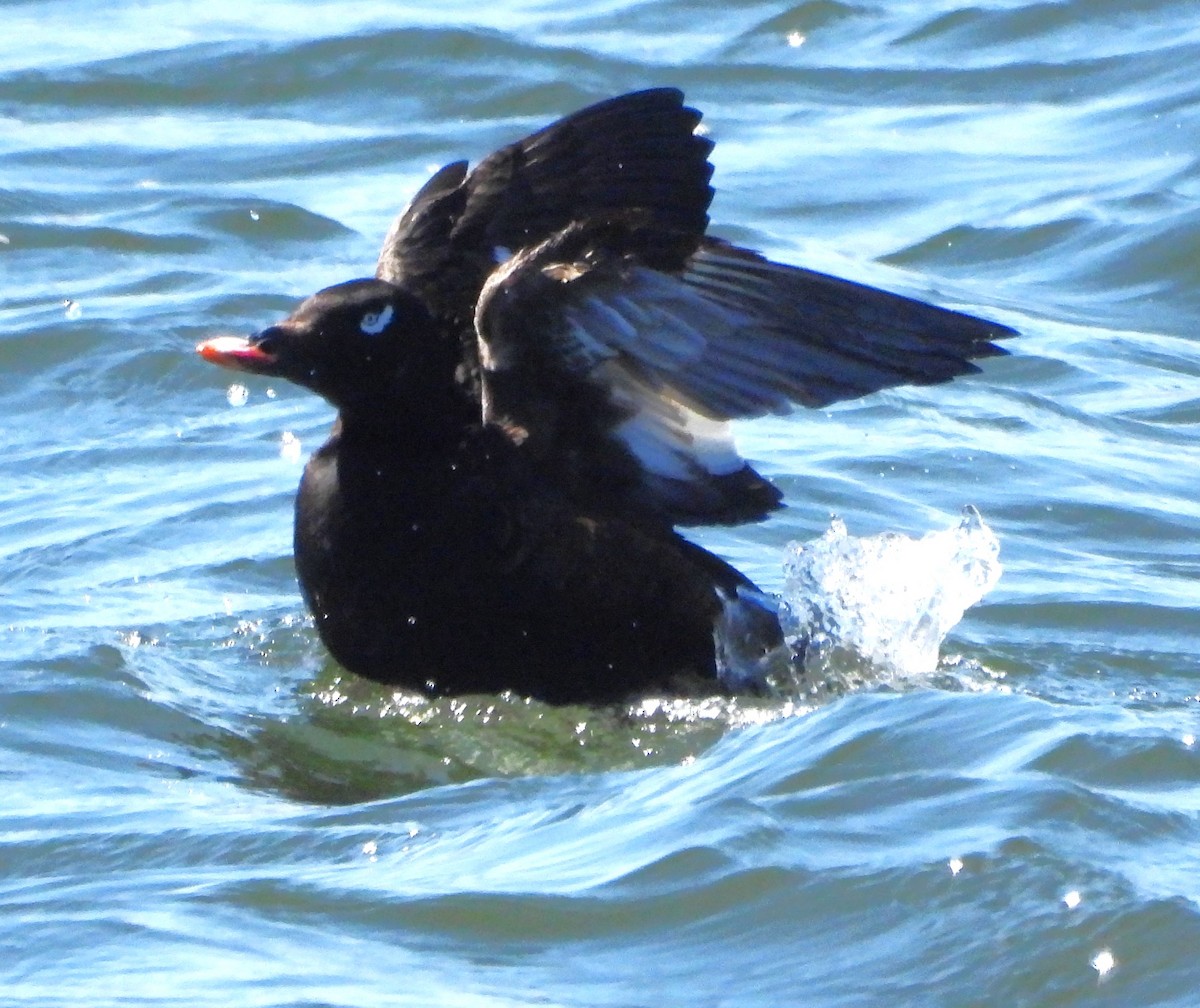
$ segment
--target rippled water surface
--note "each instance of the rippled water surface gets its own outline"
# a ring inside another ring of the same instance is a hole
[[[1200,981],[1200,343],[1200,24],[1194,3],[1033,2],[700,3],[690,0],[436,4],[7,1],[0,49],[0,545],[4,555],[0,711],[0,1000],[7,1005],[371,1006],[1196,1005]],[[258,328],[315,288],[368,272],[391,216],[435,166],[495,147],[593,99],[655,83],[683,87],[715,138],[718,232],[778,257],[992,316],[1023,331],[1013,350],[973,379],[745,425],[741,444],[784,489],[791,507],[759,526],[696,533],[766,586],[780,588],[784,545],[819,534],[836,512],[856,534],[941,528],[974,503],[1001,539],[1005,576],[952,633],[936,677],[862,687],[816,704],[647,704],[635,711],[555,710],[508,697],[426,703],[344,677],[325,657],[296,593],[290,554],[290,503],[304,455],[323,440],[329,408],[292,387],[248,380],[243,391],[191,353],[201,336]]]

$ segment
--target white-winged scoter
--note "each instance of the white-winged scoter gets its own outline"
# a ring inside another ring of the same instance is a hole
[[[728,421],[850,399],[899,384],[935,384],[978,369],[969,360],[1004,352],[991,342],[1014,334],[1005,326],[837,278],[777,263],[707,234],[712,143],[695,132],[701,117],[674,88],[625,94],[586,108],[488,156],[473,169],[458,161],[436,172],[392,225],[372,278],[340,283],[305,299],[289,317],[249,338],[217,336],[197,348],[206,361],[290,380],[322,395],[339,411],[330,437],[305,467],[296,503],[294,548],[300,586],[325,646],[345,668],[375,680],[433,694],[512,691],[554,703],[603,703],[676,687],[689,676],[718,689],[713,627],[725,603],[754,587],[727,563],[677,535],[675,525],[753,522],[780,505],[780,493],[737,454]],[[778,623],[764,609],[757,619],[764,648],[779,641]]]

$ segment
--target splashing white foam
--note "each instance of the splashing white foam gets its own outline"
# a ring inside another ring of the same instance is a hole
[[[717,633],[723,680],[737,688],[765,681],[782,688],[790,686],[805,692],[855,685],[862,682],[891,682],[932,674],[937,667],[940,643],[964,613],[992,589],[1001,574],[998,540],[973,507],[967,507],[959,524],[915,539],[892,531],[867,538],[850,536],[842,520],[835,518],[822,537],[803,544],[789,544],[785,561],[785,592],[778,609],[788,645],[788,653],[754,654],[739,633],[738,614],[727,612]],[[743,620],[747,600],[739,600]]]
[[[852,537],[838,518],[821,538],[805,544],[791,544],[786,564],[786,607],[782,613],[786,634],[809,677],[869,671],[882,678],[928,675],[936,669],[940,644],[968,607],[975,604],[994,586],[1001,573],[998,541],[974,507],[967,507],[958,525],[914,539],[895,532],[860,538]]]

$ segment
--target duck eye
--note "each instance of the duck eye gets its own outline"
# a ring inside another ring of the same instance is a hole
[[[391,321],[394,313],[392,305],[386,305],[377,312],[371,312],[364,314],[359,323],[360,330],[367,335],[378,335],[387,328]]]

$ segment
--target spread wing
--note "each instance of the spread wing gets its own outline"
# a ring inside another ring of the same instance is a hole
[[[375,276],[407,288],[424,299],[437,316],[468,324],[480,289],[497,262],[512,253],[539,244],[572,222],[638,208],[660,227],[690,239],[692,252],[707,228],[711,189],[710,141],[696,134],[700,113],[684,105],[680,90],[659,88],[619,96],[582,109],[486,157],[470,172],[465,161],[447,165],[430,179],[392,225],[379,257]]]
[[[711,193],[710,141],[695,134],[701,116],[672,88],[626,94],[583,109],[483,159],[474,169],[459,161],[437,171],[393,224],[379,257],[376,275],[419,296],[441,324],[436,331],[459,341],[463,376],[481,402],[484,419],[505,429],[561,486],[577,486],[587,501],[675,524],[733,522],[761,517],[778,504],[779,494],[737,454],[728,421],[788,410],[795,404],[819,406],[900,384],[940,382],[974,370],[971,359],[1001,352],[992,341],[1012,334],[1002,326],[837,278],[771,262],[754,253],[705,237]]]
[[[623,453],[627,471],[618,492],[628,503],[678,524],[741,521],[767,514],[779,496],[737,455],[727,421],[789,411],[794,405],[821,406],[902,384],[933,384],[977,370],[971,359],[1004,353],[993,341],[1013,334],[1008,327],[852,282],[769,261],[755,253],[706,238],[675,273],[656,268],[671,240],[635,217],[598,224],[577,224],[496,269],[481,294],[474,322],[481,352],[483,417],[530,447],[534,456],[597,460],[595,473],[579,462],[581,477],[599,481],[619,470],[612,458]]]

